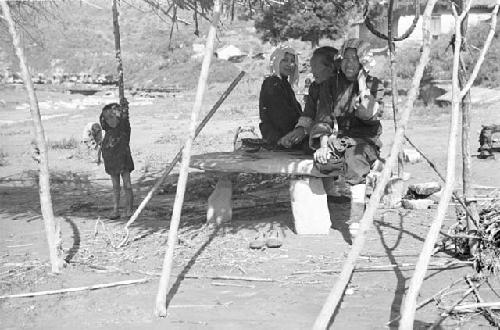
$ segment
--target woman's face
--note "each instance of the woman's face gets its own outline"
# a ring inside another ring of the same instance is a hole
[[[333,63],[329,66],[324,63],[325,59],[321,56],[313,56],[311,59],[310,63],[311,67],[311,71],[316,82],[320,83],[326,80],[332,76],[334,71],[333,68]]]
[[[361,68],[361,63],[360,65],[359,59],[357,55],[356,49],[352,48],[348,48],[345,52],[341,64],[341,69],[347,79],[352,80],[358,79],[357,78],[357,77]]]
[[[293,74],[294,72],[296,63],[295,62],[295,55],[294,55],[290,53],[285,53],[284,58],[280,61],[279,66],[279,72],[281,76],[285,76],[287,77]]]
[[[105,111],[104,111],[103,115],[104,119],[108,125],[112,128],[115,128],[118,124],[119,120],[116,114],[114,109],[109,109]]]

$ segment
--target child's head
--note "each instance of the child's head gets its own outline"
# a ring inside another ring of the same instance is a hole
[[[101,113],[100,120],[102,128],[105,130],[117,127],[119,123],[121,114],[121,109],[119,104],[117,103],[112,103],[104,106]]]
[[[289,77],[289,76],[293,75],[295,69],[296,63],[296,56],[293,54],[285,51],[284,55],[279,64],[279,72],[281,76],[284,76]]]
[[[298,76],[298,57],[296,52],[293,48],[285,46],[280,46],[274,50],[270,57],[270,74],[282,77],[287,77],[291,85],[297,84]]]
[[[338,55],[338,51],[335,47],[325,46],[319,48],[314,51],[310,61],[312,73],[316,82],[320,83],[326,80],[335,74],[336,70],[336,66],[335,62]]]

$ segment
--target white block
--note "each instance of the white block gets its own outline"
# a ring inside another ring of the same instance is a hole
[[[291,179],[290,185],[291,203],[295,226],[297,234],[328,234],[331,226],[330,215],[327,203],[327,196],[323,186],[323,181],[319,178],[307,178]]]
[[[220,178],[214,190],[208,199],[207,222],[210,223],[215,223],[219,225],[225,222],[230,222],[232,218],[232,183],[229,177],[224,176]]]

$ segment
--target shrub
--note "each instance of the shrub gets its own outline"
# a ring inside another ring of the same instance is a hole
[[[75,149],[79,146],[79,142],[76,138],[72,137],[68,139],[64,138],[62,140],[56,141],[48,141],[48,147],[51,149]]]

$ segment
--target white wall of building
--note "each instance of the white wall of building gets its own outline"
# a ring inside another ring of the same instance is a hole
[[[432,17],[432,24],[433,34],[445,34],[452,33],[454,29],[454,18],[452,14],[441,14]],[[468,26],[470,27],[475,26],[489,19],[491,14],[485,13],[473,13],[469,15]],[[400,35],[403,33],[411,26],[414,16],[400,16],[398,23],[398,30]],[[420,18],[415,29],[408,39],[411,41],[418,41],[422,40],[422,19]]]

